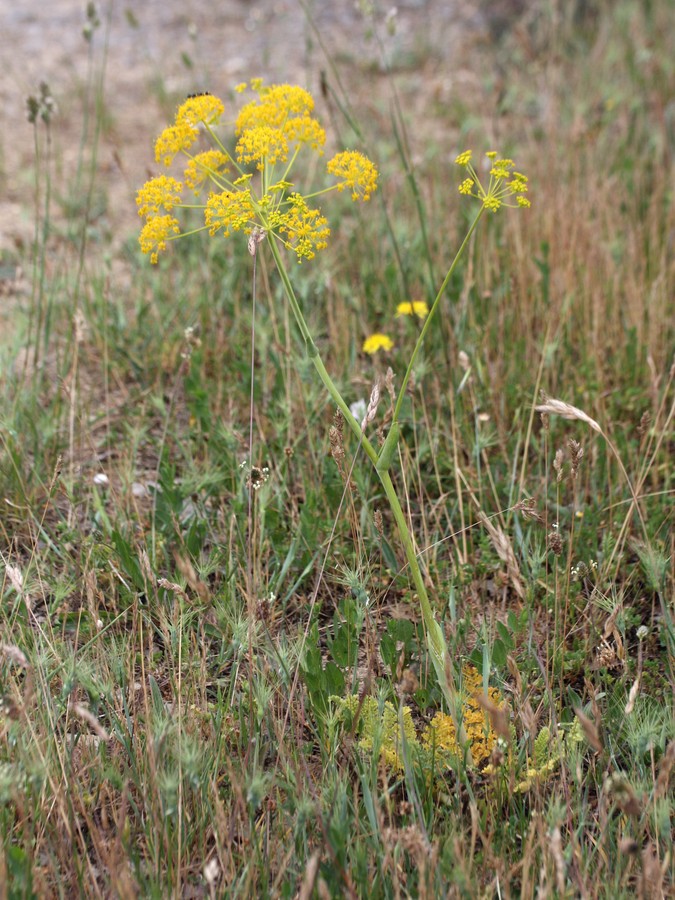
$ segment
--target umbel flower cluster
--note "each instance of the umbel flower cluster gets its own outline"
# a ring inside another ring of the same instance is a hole
[[[485,153],[490,162],[489,174],[490,178],[487,189],[482,183],[472,163],[472,150],[466,150],[455,159],[456,164],[467,170],[467,176],[459,186],[459,192],[480,200],[486,209],[495,212],[502,206],[508,206],[526,208],[530,207],[530,202],[524,195],[528,190],[528,177],[514,170],[514,162],[510,158],[498,159],[496,150]]]
[[[336,183],[312,194],[301,194],[290,179],[293,167],[302,152],[322,156],[326,138],[324,130],[313,114],[314,98],[301,87],[286,85],[265,85],[257,79],[236,88],[240,92],[250,89],[256,97],[242,107],[233,124],[236,141],[233,151],[219,134],[226,108],[219,98],[209,93],[189,97],[178,108],[174,122],[161,133],[155,144],[155,160],[166,168],[182,165],[182,176],[160,175],[150,180],[137,192],[138,213],[145,221],[139,239],[142,252],[150,254],[153,264],[171,239],[205,230],[211,235],[228,237],[236,232],[272,235],[297,255],[298,261],[313,258],[316,252],[326,247],[330,233],[325,216],[309,202],[328,191],[349,189],[353,201],[367,201],[377,187],[378,171],[370,160],[358,151],[342,151],[327,162],[327,172]],[[187,232],[182,231],[175,209],[202,209],[203,223]],[[194,193],[195,200],[183,201],[185,191]],[[203,138],[211,144],[206,150],[199,147]]]

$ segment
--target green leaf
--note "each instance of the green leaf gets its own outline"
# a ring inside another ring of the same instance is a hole
[[[501,639],[497,638],[494,642],[492,649],[492,660],[493,664],[502,669],[506,664],[507,654],[507,649],[504,643]]]
[[[496,629],[499,634],[502,641],[507,651],[511,651],[514,647],[514,643],[512,638],[511,633],[507,627],[501,622],[497,622]]]

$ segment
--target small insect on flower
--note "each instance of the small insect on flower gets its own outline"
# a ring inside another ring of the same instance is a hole
[[[188,94],[186,98],[187,99],[193,99],[198,97],[207,96],[212,96],[212,93],[209,91],[203,91],[201,92],[197,92]]]

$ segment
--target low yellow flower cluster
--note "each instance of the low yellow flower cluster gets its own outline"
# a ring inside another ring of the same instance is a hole
[[[145,221],[139,239],[142,252],[149,253],[154,264],[169,241],[188,233],[205,230],[212,236],[230,236],[234,231],[249,235],[255,230],[275,237],[296,254],[298,261],[313,258],[316,252],[326,247],[330,231],[320,210],[309,205],[307,200],[331,190],[349,189],[353,200],[367,201],[377,187],[378,172],[373,163],[358,151],[341,151],[327,163],[327,173],[336,179],[336,184],[310,195],[304,195],[295,190],[288,176],[302,149],[321,156],[326,138],[324,130],[314,115],[314,99],[302,88],[290,85],[264,85],[259,78],[238,87],[237,92],[249,89],[257,96],[242,107],[233,125],[237,140],[234,152],[230,153],[216,131],[226,110],[220,99],[208,93],[189,97],[178,108],[174,122],[161,133],[155,144],[155,161],[167,168],[174,165],[177,157],[185,159],[181,180],[165,174],[149,180],[137,193],[138,213]],[[183,233],[173,208],[203,209],[204,225]],[[185,186],[198,197],[207,185],[210,189],[204,203],[183,203],[182,193]],[[204,136],[214,146],[201,152],[193,152],[194,146]]]
[[[401,707],[400,712],[390,701],[380,705],[374,697],[359,698],[356,694],[345,698],[332,697],[342,711],[358,716],[356,727],[359,748],[366,753],[378,751],[383,762],[389,767],[398,771],[404,771],[404,754],[408,752],[410,761],[416,761],[425,771],[434,768],[437,772],[454,759],[462,759],[462,749],[458,743],[452,718],[444,713],[437,713],[419,735],[415,729],[411,709],[407,706]],[[489,719],[478,699],[483,693],[482,676],[474,666],[468,665],[463,668],[462,683],[462,722],[468,738],[473,759],[477,765],[482,766],[490,759],[497,737],[490,725]],[[487,694],[490,701],[499,708],[506,703],[497,690],[490,687]]]
[[[490,727],[488,716],[477,698],[483,693],[483,681],[481,673],[473,666],[468,665],[463,668],[462,688],[463,692],[462,715],[462,722],[471,746],[472,757],[478,766],[489,760],[497,737]],[[440,712],[435,715],[422,735],[423,746],[440,751],[448,751],[452,754],[459,754],[460,750],[453,721],[449,715]],[[505,703],[496,689],[488,686],[487,697],[495,705],[499,707]]]

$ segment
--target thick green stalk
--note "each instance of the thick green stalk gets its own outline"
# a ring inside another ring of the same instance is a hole
[[[359,423],[357,423],[348,406],[326,369],[322,361],[296,297],[285,266],[274,237],[270,236],[268,243],[270,247],[285,290],[286,295],[305,343],[307,353],[331,397],[342,413],[346,422],[361,443],[366,453],[373,464],[377,463],[378,453],[362,431]]]
[[[305,343],[308,355],[328,392],[342,413],[347,423],[359,440],[378,473],[397,525],[418,597],[426,630],[430,654],[436,675],[447,702],[460,744],[471,758],[471,751],[463,724],[457,718],[457,696],[452,668],[443,632],[434,615],[410,531],[387,466],[377,466],[380,456],[362,431],[324,365],[297,300],[285,266],[274,237],[270,237],[269,244],[290,305]],[[457,256],[444,282],[445,287],[457,261]],[[442,294],[444,287],[439,292],[434,309]],[[469,235],[477,223],[478,217],[471,227]]]

